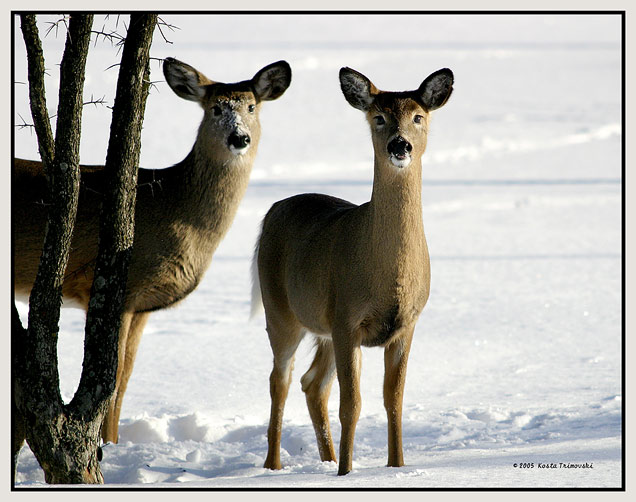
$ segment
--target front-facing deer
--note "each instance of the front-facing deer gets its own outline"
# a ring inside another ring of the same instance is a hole
[[[271,408],[265,468],[280,469],[280,444],[283,410],[289,387],[295,351],[307,330],[315,335],[317,348],[313,363],[301,380],[317,439],[321,461],[336,461],[328,418],[327,403],[335,371],[339,380],[341,436],[338,475],[351,471],[354,434],[360,410],[359,382],[361,362],[361,346],[384,346],[385,353],[384,403],[388,419],[388,466],[403,466],[401,419],[406,366],[415,324],[429,296],[430,266],[422,219],[421,190],[421,158],[426,146],[430,112],[443,105],[452,93],[453,73],[447,69],[439,70],[428,77],[415,92],[380,92],[364,75],[344,67],[340,72],[341,88],[348,102],[365,113],[371,129],[374,152],[374,177],[371,201],[359,206],[327,195],[313,194],[298,195],[275,203],[265,217],[255,255],[253,303],[261,297],[265,311],[267,330],[274,357],[274,365],[270,378]]]
[[[123,317],[120,331],[116,390],[102,429],[104,441],[117,442],[119,414],[141,336],[150,312],[171,306],[183,299],[196,288],[211,261],[213,253],[230,226],[247,186],[260,135],[259,110],[263,101],[276,99],[284,93],[291,81],[291,69],[284,60],[264,67],[250,80],[230,84],[214,82],[192,67],[173,58],[164,59],[163,69],[167,82],[178,96],[199,103],[203,109],[203,117],[193,148],[183,161],[166,169],[139,169],[133,253],[130,263]],[[14,164],[13,191],[14,245],[14,288],[18,296],[28,296],[33,284],[42,248],[46,215],[43,202],[47,197],[45,177],[40,163],[15,159]],[[104,175],[103,166],[84,166],[81,170],[80,197],[71,250],[63,287],[64,300],[73,300],[87,310],[96,256],[100,206]],[[21,444],[23,438],[16,438],[17,444]]]

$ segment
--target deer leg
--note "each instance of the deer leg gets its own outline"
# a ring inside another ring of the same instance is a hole
[[[270,378],[270,389],[271,403],[270,420],[267,434],[268,438],[268,453],[264,464],[265,468],[277,470],[282,468],[280,460],[280,448],[283,414],[285,404],[291,380],[295,352],[302,338],[301,326],[296,323],[281,323],[274,327],[268,320],[267,329],[274,357],[274,363]]]
[[[321,461],[336,461],[336,457],[331,434],[328,413],[328,400],[335,372],[334,352],[331,341],[318,340],[316,353],[311,366],[301,379],[302,389],[306,396],[306,400],[310,415],[316,435]]]
[[[407,363],[413,335],[413,327],[404,336],[396,340],[385,348],[384,360],[385,364],[384,393],[384,405],[387,413],[388,427],[388,467],[399,467],[404,465],[402,442],[402,409]]]
[[[123,314],[119,337],[118,360],[117,376],[116,386],[110,406],[102,426],[102,439],[106,442],[118,443],[118,423],[124,396],[130,376],[132,374],[134,362],[143,331],[150,313],[132,313],[128,312]]]
[[[341,424],[341,434],[338,475],[344,475],[352,470],[353,447],[356,425],[359,417],[361,405],[360,390],[361,351],[359,341],[355,340],[352,333],[341,333],[340,337],[334,330],[333,339],[336,367],[340,391],[340,401],[339,416]]]

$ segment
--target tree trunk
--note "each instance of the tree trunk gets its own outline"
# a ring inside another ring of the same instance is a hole
[[[78,15],[70,18],[67,40],[60,70],[60,88],[55,146],[50,144],[48,116],[45,107],[42,78],[29,89],[34,121],[45,121],[36,130],[45,167],[49,189],[48,212],[44,243],[38,271],[29,301],[28,330],[17,329],[15,317],[13,335],[14,349],[15,403],[29,444],[44,471],[47,482],[86,482],[95,474],[77,465],[77,458],[67,454],[66,425],[67,419],[59,390],[59,377],[57,361],[57,340],[63,278],[68,258],[79,193],[79,146],[85,66],[90,40],[93,15]],[[22,15],[22,29],[27,46],[37,40],[36,46],[29,47],[29,73],[33,76],[44,63],[34,15]],[[42,130],[45,137],[39,137]]]
[[[125,297],[129,262],[132,253],[138,164],[140,153],[142,124],[149,87],[149,53],[157,16],[149,14],[132,14],[122,56],[115,101],[105,168],[108,174],[108,182],[104,195],[100,223],[99,248],[86,323],[83,370],[77,392],[68,408],[86,420],[97,421],[101,425],[115,388],[118,356],[118,338]]]
[[[64,406],[60,395],[57,359],[57,338],[62,285],[77,206],[79,187],[79,146],[84,75],[93,15],[74,15],[70,18],[68,36],[61,67],[60,94],[55,145],[51,145],[43,84],[43,58],[34,16],[22,15],[22,29],[27,47],[29,62],[30,100],[41,154],[46,170],[50,193],[48,221],[41,261],[30,299],[28,328],[24,330],[14,305],[12,323],[14,395],[14,459],[25,437],[45,473],[47,483],[103,483],[103,477],[98,462],[101,425],[115,386],[118,334],[126,282],[128,263],[132,247],[137,165],[139,156],[141,128],[148,89],[149,51],[157,15],[133,14],[124,47],[114,108],[106,170],[111,173],[103,204],[98,261],[86,326],[84,364],[79,387],[71,403]]]

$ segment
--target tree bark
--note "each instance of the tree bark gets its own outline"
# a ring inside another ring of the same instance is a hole
[[[89,47],[93,15],[78,15],[71,17],[60,72],[60,87],[55,146],[50,145],[49,124],[45,106],[43,79],[41,74],[30,87],[33,121],[41,122],[36,130],[47,177],[49,192],[47,222],[41,259],[29,302],[28,329],[13,329],[14,355],[14,392],[15,403],[22,422],[28,443],[45,472],[46,482],[85,482],[94,475],[77,465],[76,459],[66,453],[66,433],[67,419],[59,389],[59,377],[57,361],[57,340],[63,278],[68,259],[79,194],[79,143],[86,59]],[[34,15],[22,15],[22,28],[29,51],[30,76],[43,66],[42,50],[38,40],[35,46],[30,44],[38,39]]]
[[[134,215],[137,181],[137,170],[141,145],[141,133],[146,101],[149,89],[149,52],[157,16],[150,14],[132,14],[122,56],[105,169],[108,173],[108,185],[104,195],[100,224],[99,249],[87,317],[83,369],[78,390],[69,406],[71,410],[92,419],[92,414],[97,412],[103,417],[115,387],[117,365],[118,339],[127,281],[128,267],[132,251],[134,232]]]
[[[98,463],[101,425],[115,386],[116,379],[118,335],[134,231],[134,208],[142,121],[148,92],[149,52],[157,15],[133,14],[123,50],[106,165],[109,180],[103,203],[98,256],[86,326],[84,364],[78,391],[67,407],[60,397],[57,358],[57,337],[63,277],[68,257],[79,192],[79,147],[84,75],[93,15],[71,15],[61,71],[57,127],[54,149],[50,143],[50,132],[41,122],[48,124],[43,85],[43,58],[34,16],[22,15],[22,29],[28,50],[31,107],[37,134],[51,195],[44,246],[36,280],[30,297],[28,329],[23,328],[14,305],[12,323],[14,395],[14,459],[25,436],[44,472],[47,483],[103,483],[103,477]]]
[[[21,15],[21,28],[27,51],[28,73],[30,105],[41,158],[45,166],[51,166],[53,159],[55,146],[46,104],[46,98],[44,80],[45,70],[43,53],[36,22],[36,15]]]

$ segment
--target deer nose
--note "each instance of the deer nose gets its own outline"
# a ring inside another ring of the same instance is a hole
[[[404,159],[409,155],[413,148],[411,144],[404,137],[398,136],[392,140],[388,143],[387,147],[388,153],[400,159]]]
[[[244,133],[237,131],[233,131],[228,138],[228,147],[232,150],[241,151],[247,148],[251,142],[250,136]]]

